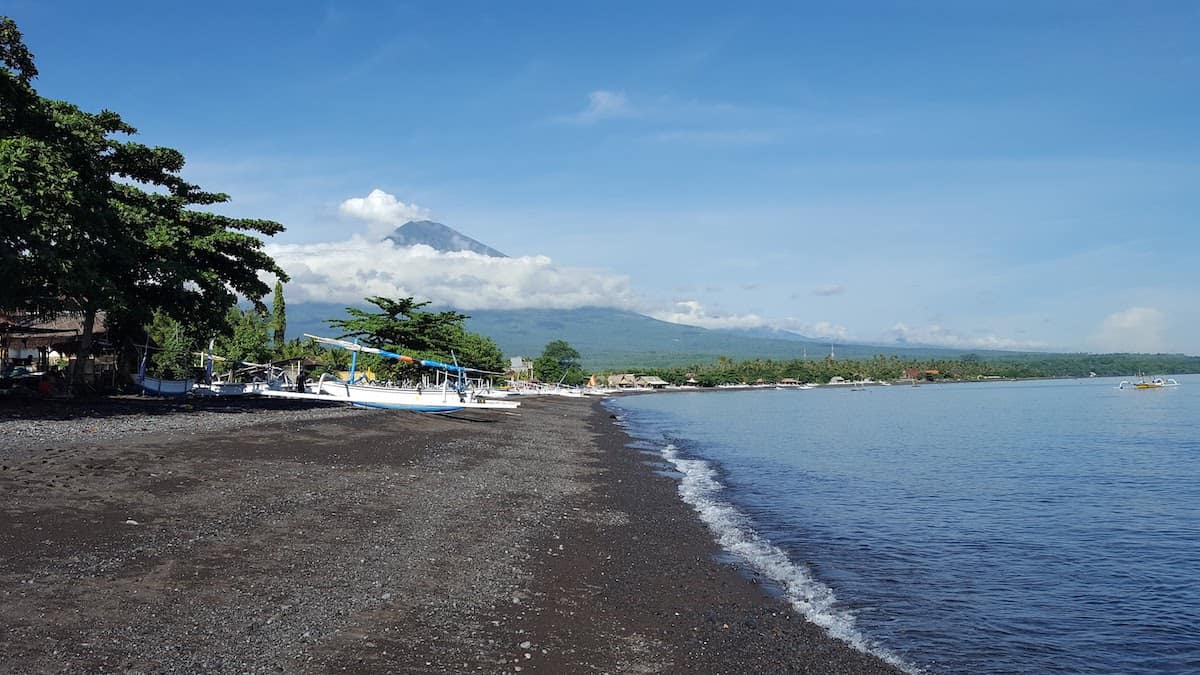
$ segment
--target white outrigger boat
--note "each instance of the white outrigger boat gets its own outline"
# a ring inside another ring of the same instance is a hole
[[[205,360],[205,376],[204,381],[196,383],[191,394],[201,397],[232,397],[256,395],[267,389],[282,390],[291,387],[292,381],[285,369],[271,363],[263,364],[227,358],[213,353],[213,346],[210,342],[209,352],[197,354]],[[216,362],[227,364],[232,368],[223,376],[215,373]],[[252,381],[241,381],[251,377]]]
[[[260,394],[273,397],[345,403],[358,407],[389,409],[431,413],[450,413],[465,409],[514,410],[521,405],[516,401],[488,400],[474,394],[465,384],[467,372],[487,372],[434,361],[417,359],[396,353],[347,341],[304,334],[318,342],[345,349],[353,353],[349,380],[345,381],[325,373],[317,382],[308,384],[303,391],[289,391],[271,388],[260,390]],[[368,353],[441,370],[445,375],[436,386],[396,387],[356,381],[355,372],[358,353]]]
[[[1156,389],[1176,387],[1180,386],[1178,382],[1173,378],[1154,377],[1148,380],[1144,375],[1140,375],[1138,380],[1133,382],[1129,381],[1123,381],[1118,385],[1117,389],[1133,389],[1137,390]]]
[[[191,393],[196,381],[191,379],[179,380],[169,380],[145,375],[144,370],[132,376],[134,382],[145,395],[172,397],[182,397]]]

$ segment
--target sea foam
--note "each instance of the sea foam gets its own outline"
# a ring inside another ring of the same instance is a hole
[[[858,630],[852,613],[837,606],[833,590],[810,575],[804,567],[793,562],[784,551],[759,535],[752,526],[748,517],[717,495],[725,488],[717,478],[717,473],[706,460],[682,458],[676,445],[668,444],[660,453],[682,475],[678,490],[683,501],[693,507],[716,537],[717,543],[759,573],[778,584],[793,607],[809,621],[825,629],[830,636],[843,641],[855,648],[874,655],[895,666],[911,673],[922,672],[887,649],[871,641]]]

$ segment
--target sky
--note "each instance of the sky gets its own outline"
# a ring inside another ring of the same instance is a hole
[[[138,129],[140,142],[177,148],[189,159],[184,178],[231,196],[222,213],[277,220],[287,227],[268,247],[290,276],[287,301],[352,301],[367,295],[411,295],[466,309],[607,305],[704,327],[775,327],[830,339],[1010,350],[1200,352],[1200,4],[1193,2],[1074,2],[648,3],[92,2],[0,0],[0,13],[15,18],[37,60],[39,92],[93,110],[114,109]],[[411,218],[433,218],[513,257],[505,260],[380,246],[380,236]]]

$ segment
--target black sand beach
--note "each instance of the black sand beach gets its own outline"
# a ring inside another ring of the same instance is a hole
[[[732,566],[719,562],[708,530],[677,497],[675,481],[659,474],[594,400],[528,400],[515,414],[467,413],[444,417],[299,405],[289,402],[0,402],[0,670],[7,672],[362,672],[735,673],[756,672],[885,673],[896,669],[825,635]]]

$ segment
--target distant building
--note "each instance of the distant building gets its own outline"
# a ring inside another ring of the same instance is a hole
[[[669,383],[662,379],[656,376],[645,376],[636,378],[636,382],[637,386],[654,388],[658,389],[666,387]]]
[[[632,387],[638,386],[637,385],[636,377],[632,374],[618,374],[614,375],[609,375],[607,379],[609,387],[619,388]]]

